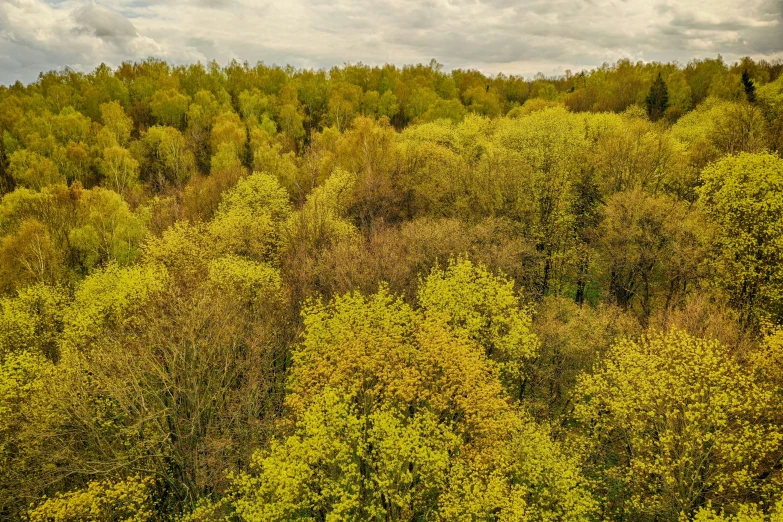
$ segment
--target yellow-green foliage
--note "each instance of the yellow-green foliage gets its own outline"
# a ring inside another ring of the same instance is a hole
[[[766,124],[760,111],[752,105],[715,99],[710,99],[683,117],[672,127],[671,134],[685,149],[692,164],[700,168],[724,154],[743,152],[760,152],[766,147]]]
[[[146,264],[129,267],[121,267],[115,264],[110,265],[86,278],[75,293],[73,302],[65,313],[63,339],[65,346],[89,350],[97,340],[105,333],[105,329],[112,325],[120,325],[134,318],[133,311],[144,307],[151,295],[161,292],[165,287],[168,276],[164,268],[155,264]]]
[[[777,474],[766,473],[783,440],[783,430],[770,422],[778,401],[774,390],[755,380],[751,372],[741,366],[719,342],[699,339],[677,330],[667,333],[653,333],[636,341],[627,338],[615,344],[594,374],[583,377],[580,387],[584,399],[577,409],[577,416],[590,430],[597,452],[602,453],[608,468],[604,473],[606,486],[619,488],[618,493],[635,516],[673,520],[682,514],[690,516],[710,499],[716,506],[731,507],[733,499],[752,493],[764,496],[774,495],[780,486]]]
[[[451,145],[460,155],[471,161],[478,159],[483,152],[483,148],[494,132],[496,127],[496,121],[491,119],[477,115],[471,114],[464,119],[461,123],[454,128],[454,134]]]
[[[226,112],[216,117],[212,127],[210,139],[213,152],[223,149],[230,150],[233,155],[238,158],[243,152],[245,144],[247,140],[247,133],[238,114],[231,112]]]
[[[268,213],[275,222],[285,220],[290,212],[290,205],[288,195],[276,179],[263,173],[254,173],[240,182],[223,196],[219,212],[229,213],[237,209],[245,209],[253,213]]]
[[[132,262],[139,254],[139,245],[145,233],[145,216],[132,212],[127,203],[120,195],[110,190],[96,188],[90,191],[84,191],[79,208],[82,226],[73,227],[69,234],[69,240],[73,247],[83,258],[83,263],[90,268],[102,263],[113,261],[123,265]]]
[[[148,149],[155,169],[155,181],[160,185],[164,185],[166,181],[179,186],[188,180],[194,168],[194,155],[188,148],[183,135],[175,128],[168,126],[152,126],[143,137],[141,144]]]
[[[214,242],[214,248],[221,251],[250,256],[259,260],[270,260],[274,255],[279,241],[280,227],[288,217],[291,211],[288,194],[274,177],[261,173],[255,173],[241,181],[224,195],[214,219],[209,225],[209,232]]]
[[[159,89],[152,97],[150,101],[150,108],[153,115],[160,123],[164,125],[181,126],[183,119],[191,100],[190,97],[178,92],[176,89]]]
[[[46,433],[54,419],[50,397],[46,395],[45,382],[55,374],[55,366],[40,353],[28,351],[16,351],[0,355],[0,441],[0,512],[12,517],[17,516],[39,495],[44,477],[54,467],[51,456],[42,443],[42,435]]]
[[[578,456],[567,451],[561,444],[552,441],[546,429],[521,416],[508,435],[510,440],[492,449],[492,463],[488,466],[477,466],[472,462],[457,461],[452,463],[449,488],[442,496],[437,520],[466,522],[499,520],[524,522],[531,521],[587,521],[596,519],[597,505],[581,472]]]
[[[101,119],[104,125],[104,130],[108,131],[116,144],[121,146],[125,146],[130,138],[133,127],[133,120],[125,114],[125,111],[121,104],[116,101],[100,104]]]
[[[121,522],[143,522],[156,520],[156,511],[151,497],[152,479],[135,476],[119,481],[107,480],[90,482],[85,488],[67,493],[59,493],[52,498],[48,499],[29,511],[28,515],[30,522],[103,522],[109,520]]]
[[[207,231],[207,226],[202,224],[191,224],[185,221],[179,221],[158,236],[149,237],[143,247],[143,263],[148,264],[158,264],[163,266],[168,270],[182,276],[186,274],[192,277],[200,277],[204,268],[210,260],[217,256],[227,254],[221,249],[217,248]]]
[[[0,427],[0,452],[4,456],[3,468],[5,468],[5,461],[12,448],[8,446],[9,436],[14,435],[13,431],[20,428],[24,417],[22,413],[31,399],[32,395],[41,389],[42,380],[51,369],[51,365],[43,356],[25,351],[6,355],[0,363],[0,415],[5,420]]]
[[[255,454],[253,464],[259,475],[241,477],[238,484],[243,494],[237,505],[237,511],[245,521],[267,521],[318,518],[329,520],[366,520],[389,519],[412,520],[432,512],[442,489],[446,486],[450,456],[458,447],[458,438],[445,426],[439,425],[435,416],[427,411],[406,419],[392,409],[381,409],[362,415],[356,406],[348,404],[334,390],[326,389],[314,399],[297,424],[295,434],[280,442],[273,442],[269,452]]]
[[[607,201],[601,211],[602,221],[595,231],[599,237],[597,243],[602,251],[601,260],[607,266],[603,271],[610,279],[607,286],[616,303],[638,311],[639,315],[645,322],[662,298],[670,300],[679,296],[693,282],[697,280],[707,253],[710,228],[702,214],[683,202],[664,194],[655,196],[638,189],[614,193]]]
[[[513,287],[514,281],[490,273],[485,266],[475,265],[467,259],[451,260],[445,270],[436,266],[420,284],[418,299],[426,313],[443,314],[443,318],[455,331],[460,332],[483,347],[488,358],[498,363],[501,376],[509,392],[515,395],[520,393],[526,363],[538,354],[539,341],[531,329],[532,323],[530,311],[523,307]]]
[[[655,192],[665,189],[679,190],[685,195],[691,196],[688,191],[695,182],[696,171],[688,165],[686,156],[682,150],[682,145],[668,133],[662,132],[660,127],[642,118],[627,113],[622,115],[604,114],[585,115],[585,120],[590,138],[596,143],[591,151],[591,160],[595,167],[599,183],[604,193],[609,193],[639,188],[643,188]]]
[[[67,297],[60,289],[43,285],[33,285],[20,290],[16,298],[0,298],[0,361],[9,353],[25,351],[46,356],[50,359],[56,359],[58,354],[57,345],[63,325],[63,314]]]
[[[294,152],[282,153],[280,144],[271,144],[267,132],[260,129],[254,134],[258,137],[253,147],[253,166],[256,171],[268,174],[276,178],[281,184],[293,197],[302,198],[319,180],[317,175],[313,176],[311,172],[297,168]]]
[[[9,171],[16,183],[23,187],[35,189],[40,189],[48,185],[62,183],[66,180],[59,172],[55,164],[49,159],[35,152],[29,151],[26,149],[21,149],[13,153],[9,159]]]
[[[559,77],[488,76],[468,69],[445,70],[436,61],[407,67],[350,65],[319,71],[248,63],[176,65],[153,59],[83,72],[46,72],[30,85],[0,86],[0,520],[362,521],[557,522],[610,520],[641,522],[780,522],[783,469],[783,181],[783,81],[780,64],[746,58],[729,65],[719,57],[682,64],[626,61]],[[656,77],[667,84],[669,108],[652,122],[644,106]]]
[[[356,228],[344,217],[350,203],[356,182],[356,176],[338,168],[325,180],[324,184],[313,190],[308,196],[303,206],[297,211],[291,214],[285,226],[283,241],[283,247],[290,252],[298,250],[305,250],[316,251],[341,240],[349,240],[356,237]]]
[[[418,213],[422,212],[445,216],[452,215],[467,204],[461,202],[466,198],[464,193],[467,189],[467,180],[462,180],[468,168],[464,159],[456,149],[455,138],[455,126],[449,122],[441,120],[436,122],[418,125],[406,129],[399,135],[399,147],[406,165],[403,182],[414,198],[412,211]]]
[[[237,477],[237,512],[248,520],[288,520],[299,517],[332,520],[357,519],[492,520],[586,520],[594,506],[574,459],[568,459],[541,429],[512,407],[503,392],[497,372],[487,360],[482,349],[460,331],[452,332],[439,313],[428,317],[383,290],[371,297],[353,294],[337,297],[331,305],[313,304],[305,312],[305,338],[295,353],[287,400],[293,414],[293,434],[255,455],[253,473]]]
[[[534,169],[553,175],[562,175],[580,161],[584,151],[585,141],[583,117],[571,113],[561,107],[534,112],[521,118],[498,120],[498,127],[494,138],[502,146],[522,153]]]
[[[783,159],[770,153],[744,154],[724,158],[705,169],[701,175],[703,185],[700,189],[701,206],[718,229],[714,247],[715,282],[728,291],[731,298],[747,320],[755,314],[767,314],[777,323],[783,316]]]
[[[131,262],[139,255],[139,246],[146,233],[147,214],[141,210],[131,211],[127,202],[118,193],[98,187],[87,191],[77,183],[69,187],[62,185],[49,185],[37,193],[22,188],[4,196],[0,208],[0,273],[3,277],[0,287],[6,290],[32,283],[68,283],[68,274],[81,275],[98,266],[113,261],[124,265]]]
[[[530,170],[526,173],[524,168],[514,167],[523,176],[517,181],[527,188],[517,204],[519,209],[518,214],[528,236],[536,243],[536,247],[543,258],[540,286],[547,292],[550,284],[550,278],[561,271],[572,247],[573,230],[575,225],[575,188],[588,151],[584,119],[561,108],[553,108],[535,112],[517,119],[498,120],[498,127],[494,142],[521,155]]]
[[[624,312],[620,307],[605,303],[595,307],[579,305],[567,297],[549,296],[536,305],[533,329],[540,341],[539,355],[526,368],[527,382],[522,400],[529,411],[548,419],[557,418],[569,418],[574,406],[576,392],[575,385],[584,372],[591,370],[596,361],[601,359],[616,338],[638,333],[642,329],[631,313]]]
[[[133,187],[138,184],[139,167],[139,163],[132,157],[130,152],[126,149],[115,145],[105,148],[103,152],[103,159],[100,165],[101,170],[111,188],[120,194]]]
[[[210,281],[214,282],[218,288],[224,292],[231,293],[252,303],[267,303],[279,299],[281,292],[281,281],[279,271],[265,263],[259,263],[233,255],[214,259],[210,264],[208,271]]]
[[[280,353],[271,341],[275,319],[282,315],[283,291],[279,269],[267,263],[239,255],[227,247],[216,247],[208,225],[180,223],[146,242],[140,262],[125,268],[112,263],[84,279],[65,313],[60,373],[51,386],[53,403],[69,420],[59,434],[65,447],[71,437],[78,441],[79,451],[62,450],[69,458],[55,476],[64,484],[73,472],[84,478],[125,475],[142,467],[153,475],[175,477],[168,487],[174,487],[180,501],[190,506],[208,488],[223,492],[227,470],[248,457],[269,428],[266,413],[281,401],[271,396],[279,385],[272,377]],[[97,469],[89,462],[96,458],[103,464]]]
[[[779,114],[782,109],[783,111],[783,76],[780,76],[774,81],[760,87],[756,90],[757,98],[767,104]]]
[[[401,132],[400,139],[403,142],[411,142],[412,144],[431,143],[450,148],[454,147],[454,134],[455,124],[447,120],[439,120],[428,123],[425,123],[408,127]]]
[[[710,506],[700,509],[693,518],[693,522],[783,522],[783,502],[778,501],[770,512],[766,514],[756,505],[742,505],[730,513],[714,511]]]

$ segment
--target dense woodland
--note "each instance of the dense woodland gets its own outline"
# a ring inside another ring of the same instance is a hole
[[[320,71],[247,64],[174,66],[154,59],[81,74],[67,69],[0,89],[0,519],[42,521],[627,521],[762,522],[783,518],[783,64],[746,60],[728,65],[720,57],[680,64],[622,62],[559,78],[488,76],[472,70],[445,71],[437,62],[407,67],[350,65]]]

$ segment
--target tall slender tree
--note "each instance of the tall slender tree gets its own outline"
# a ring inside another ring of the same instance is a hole
[[[749,103],[753,103],[756,101],[755,86],[753,79],[750,76],[747,69],[745,69],[742,74],[741,79],[746,97],[746,98]]]
[[[669,104],[669,95],[667,86],[660,73],[652,84],[649,92],[646,98],[646,107],[648,115],[652,121],[657,121],[663,116]]]

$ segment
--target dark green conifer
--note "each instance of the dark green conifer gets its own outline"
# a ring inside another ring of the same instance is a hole
[[[649,118],[653,121],[657,121],[664,115],[669,103],[669,98],[668,89],[660,73],[652,84],[646,99],[646,107]]]
[[[747,101],[750,103],[754,103],[756,101],[755,88],[754,82],[751,78],[746,68],[743,72],[741,79],[744,89]]]

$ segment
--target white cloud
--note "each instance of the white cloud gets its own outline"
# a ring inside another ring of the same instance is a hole
[[[680,60],[722,54],[729,62],[742,56],[777,57],[783,52],[783,0],[714,0],[708,4],[695,0],[344,0],[107,0],[96,2],[69,0],[0,0],[0,83],[33,80],[38,72],[68,66],[86,71],[103,61],[111,65],[152,55],[180,63],[217,59],[221,64],[233,58],[306,67],[324,67],[359,61],[371,64],[425,62],[434,57],[449,67],[475,67],[490,73],[501,72],[531,75],[539,71],[549,74],[592,67],[626,57],[636,60]]]

